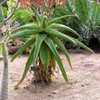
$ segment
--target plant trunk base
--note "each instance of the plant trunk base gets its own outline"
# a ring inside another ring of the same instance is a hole
[[[37,66],[34,72],[34,78],[33,82],[36,84],[43,84],[41,83],[50,84],[52,81],[52,71],[49,67],[47,74],[43,69],[43,68],[40,67],[42,66],[38,66],[38,68]]]
[[[55,65],[55,61],[56,60],[52,59],[49,64],[47,72],[44,70],[44,67],[40,60],[39,61],[38,65],[34,67],[33,66],[31,70],[34,72],[34,76],[33,74],[34,78],[33,76],[33,82],[31,83],[38,84],[50,84],[52,82],[52,78],[54,75]]]

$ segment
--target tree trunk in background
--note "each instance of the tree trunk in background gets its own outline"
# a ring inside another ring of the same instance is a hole
[[[8,100],[8,56],[6,48],[7,50],[6,45],[7,44],[3,44],[2,47],[3,59],[4,63],[3,74],[2,78],[3,76],[2,80],[2,84],[1,93],[0,100]]]

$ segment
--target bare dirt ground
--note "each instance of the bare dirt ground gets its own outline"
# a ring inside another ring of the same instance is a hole
[[[9,100],[100,100],[100,54],[91,54],[93,55],[85,54],[74,54],[72,53],[71,55],[73,67],[73,70],[70,70],[70,68],[68,66],[66,58],[62,55],[61,54],[61,58],[63,62],[69,76],[69,82],[67,83],[63,80],[62,76],[58,75],[61,74],[60,71],[57,70],[56,76],[52,84],[48,86],[35,86],[30,84],[29,82],[29,78],[27,76],[27,78],[20,86],[18,90],[15,90],[13,89],[15,84],[17,83],[20,78],[21,75],[24,67],[24,63],[26,62],[27,57],[21,57],[17,59],[12,63],[9,64]],[[2,63],[0,63],[0,77],[2,73]],[[25,87],[27,88],[24,88]]]

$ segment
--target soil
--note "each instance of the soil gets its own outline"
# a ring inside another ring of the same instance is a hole
[[[60,74],[61,74],[58,68],[57,69],[55,73],[55,77],[52,78],[54,79],[53,82],[49,85],[48,86],[42,85],[34,85],[30,83],[31,77],[30,73],[27,77],[17,90],[14,90],[14,86],[18,81],[19,80],[21,75],[24,68],[24,65],[27,59],[27,56],[24,56],[17,59],[12,63],[11,64],[9,60],[9,85],[8,100],[100,100],[100,54],[90,54],[92,55],[85,53],[86,54],[80,53],[71,53],[72,62],[73,66],[73,70],[72,71],[68,65],[66,58],[61,53],[61,58],[63,62],[69,77],[69,82],[65,82]],[[2,75],[3,65],[1,61],[0,60],[0,80]]]

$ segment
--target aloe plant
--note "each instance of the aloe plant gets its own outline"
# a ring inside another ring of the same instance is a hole
[[[68,34],[63,33],[62,29],[63,30],[67,30],[69,34],[69,32],[70,32],[79,37],[79,36],[76,31],[75,31],[69,27],[62,24],[57,23],[59,19],[60,20],[68,17],[70,16],[63,16],[56,18],[47,18],[47,17],[43,15],[42,16],[38,15],[40,16],[36,16],[36,21],[34,22],[29,23],[21,26],[16,29],[17,30],[12,31],[12,33],[11,38],[15,39],[16,38],[21,38],[26,37],[26,40],[24,44],[15,54],[12,58],[12,61],[21,54],[22,54],[24,50],[28,47],[31,47],[31,51],[28,57],[28,59],[26,63],[24,71],[21,79],[16,86],[16,88],[21,84],[30,69],[31,65],[33,64],[35,65],[33,69],[34,71],[34,81],[37,82],[41,82],[50,83],[52,80],[51,76],[52,77],[54,70],[56,66],[56,62],[55,64],[56,61],[58,65],[63,77],[65,80],[66,82],[68,79],[68,77],[64,67],[60,58],[59,53],[56,47],[56,44],[62,50],[66,57],[69,63],[70,67],[72,67],[68,51],[65,48],[61,40],[61,39],[65,39],[65,40],[70,42],[81,47],[86,49],[92,52],[92,50],[90,49],[82,43],[73,37],[72,37]]]

